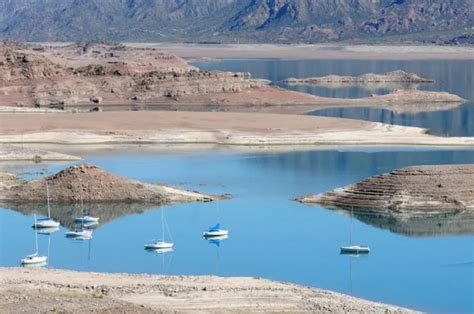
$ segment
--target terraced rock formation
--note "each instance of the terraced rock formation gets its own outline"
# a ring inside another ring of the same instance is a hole
[[[92,203],[115,203],[113,202],[160,204],[193,202],[198,201],[215,201],[224,197],[201,194],[197,192],[191,192],[163,185],[145,183],[111,174],[92,164],[84,164],[82,165],[69,167],[51,176],[27,182],[20,182],[7,175],[3,175],[11,183],[0,188],[0,201],[16,203],[46,203],[46,185],[49,185],[50,201],[58,203],[78,203],[82,200]]]
[[[250,74],[213,71],[200,71],[179,57],[153,49],[129,48],[119,44],[111,44],[100,42],[77,44],[60,47],[49,47],[8,43],[0,43],[0,105],[11,106],[63,109],[69,106],[81,105],[96,106],[104,104],[124,104],[150,102],[174,102],[181,96],[205,96],[211,94],[216,95],[228,93],[236,93],[267,85],[267,81],[251,79]]]
[[[339,208],[348,209],[352,207],[357,210],[370,211],[383,211],[395,213],[431,213],[440,212],[449,213],[467,210],[474,210],[474,164],[463,165],[416,166],[393,170],[392,172],[370,177],[359,182],[321,194],[304,196],[296,200],[303,203],[320,205],[331,208]]]

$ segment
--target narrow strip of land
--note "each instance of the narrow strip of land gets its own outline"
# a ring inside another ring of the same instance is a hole
[[[425,129],[383,124],[356,120],[311,116],[286,115],[282,114],[202,112],[181,112],[141,111],[139,112],[111,112],[64,114],[4,114],[0,116],[0,143],[102,144],[147,143],[176,144],[191,143],[233,145],[361,145],[445,145],[474,146],[474,138],[464,137],[440,137],[427,134]]]
[[[187,59],[212,58],[226,59],[233,58],[257,58],[298,59],[366,59],[409,60],[446,59],[461,59],[470,60],[474,59],[474,48],[470,47],[437,46],[435,45],[408,45],[404,46],[374,45],[354,45],[332,44],[300,45],[251,44],[217,44],[213,45],[193,44],[153,43],[154,44],[142,43],[127,43],[126,45],[134,47],[151,47],[160,49]]]

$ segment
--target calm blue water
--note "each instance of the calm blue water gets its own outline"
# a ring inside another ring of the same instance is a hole
[[[349,118],[427,128],[433,133],[452,136],[474,136],[474,60],[432,60],[428,61],[386,60],[221,60],[213,62],[194,62],[199,68],[208,70],[245,71],[252,73],[253,77],[271,80],[275,85],[294,90],[327,97],[354,98],[368,97],[373,93],[381,94],[386,93],[390,90],[382,88],[374,90],[357,87],[347,87],[335,88],[301,85],[288,85],[281,82],[289,77],[300,77],[323,76],[332,74],[353,76],[371,72],[376,73],[382,73],[399,69],[416,73],[421,76],[436,80],[434,84],[422,84],[419,88],[423,90],[442,91],[450,92],[468,100],[466,104],[456,108],[416,114],[402,114],[389,110],[365,107],[366,108],[340,108],[319,110],[311,113],[315,115]]]
[[[145,251],[142,246],[149,240],[160,237],[160,208],[134,210],[128,215],[118,216],[98,227],[91,241],[75,241],[64,238],[65,227],[50,236],[40,236],[40,252],[49,254],[51,267],[91,271],[169,274],[215,274],[225,276],[258,276],[333,290],[372,300],[400,305],[432,312],[474,312],[474,238],[472,233],[453,228],[448,234],[436,234],[438,226],[433,224],[434,235],[428,236],[394,232],[353,219],[353,238],[355,242],[370,245],[372,253],[365,257],[339,256],[339,246],[349,244],[350,217],[322,208],[303,205],[290,200],[304,194],[322,192],[354,182],[366,177],[409,165],[428,164],[474,163],[474,150],[459,150],[367,149],[352,149],[281,153],[249,153],[226,151],[197,151],[156,154],[130,149],[110,154],[97,154],[85,156],[85,161],[95,163],[112,172],[149,182],[163,182],[189,189],[212,193],[233,193],[234,199],[217,203],[203,203],[170,206],[165,208],[165,216],[175,244],[175,252],[160,256]],[[0,209],[0,266],[17,266],[20,259],[34,250],[34,234],[31,228],[33,206],[27,207],[28,216],[12,209]],[[220,218],[221,224],[230,230],[229,238],[216,246],[201,238],[201,232]],[[7,166],[2,163],[2,168],[23,173],[30,177],[38,176],[39,171],[49,174],[64,168],[69,164]],[[53,215],[61,216],[57,207],[53,207]],[[128,205],[122,205],[119,210],[126,210]]]

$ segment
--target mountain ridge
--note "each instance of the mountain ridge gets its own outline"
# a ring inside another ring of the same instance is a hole
[[[408,41],[444,43],[474,43],[474,1],[468,0],[0,0],[0,39],[9,39],[21,41],[62,41],[97,40],[159,42],[254,42],[309,43],[348,40],[373,40],[399,37]]]

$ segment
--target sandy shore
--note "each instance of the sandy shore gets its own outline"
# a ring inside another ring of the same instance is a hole
[[[216,58],[220,59],[239,58],[252,58],[303,59],[378,59],[407,60],[412,59],[416,60],[439,59],[455,59],[474,60],[474,47],[468,47],[441,46],[429,45],[389,46],[385,45],[355,45],[333,44],[299,45],[248,44],[230,44],[214,45],[192,44],[152,43],[126,43],[126,45],[133,47],[147,47],[160,49],[187,59],[197,59]]]
[[[226,278],[211,276],[161,276],[118,274],[91,273],[46,269],[0,268],[0,307],[4,313],[19,313],[59,311],[84,313],[94,311],[111,313],[120,312],[146,313],[163,311],[167,312],[192,313],[201,312],[205,313],[230,312],[286,312],[290,313],[317,312],[374,313],[415,313],[410,310],[368,301],[329,291],[260,279],[245,277]]]
[[[230,145],[393,145],[474,146],[474,138],[450,137],[440,137],[426,134],[424,129],[383,124],[356,120],[311,116],[286,115],[282,114],[202,112],[178,112],[142,111],[140,112],[110,112],[67,114],[5,114],[0,116],[0,143],[22,143],[79,144],[120,144],[133,143],[178,144],[190,143]]]
[[[46,161],[75,161],[80,160],[80,157],[75,156],[41,149],[36,149],[29,147],[24,147],[5,145],[0,145],[0,161],[25,161],[29,160],[37,162]]]

